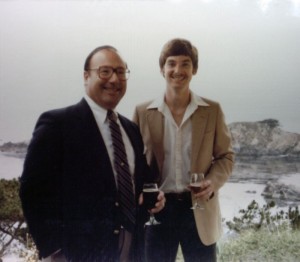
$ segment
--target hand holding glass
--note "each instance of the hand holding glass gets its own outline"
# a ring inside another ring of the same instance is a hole
[[[204,179],[204,174],[202,173],[192,173],[190,179],[190,186],[191,190],[195,195],[203,190],[202,186]],[[190,208],[193,209],[197,209],[204,210],[204,206],[198,203],[198,199],[196,197],[196,203]]]
[[[147,183],[143,185],[143,201],[145,206],[147,210],[150,210],[155,207],[156,202],[158,201],[157,198],[159,194],[159,192],[158,187],[156,183]],[[155,218],[154,214],[151,211],[149,221],[144,225],[154,225],[161,224]]]

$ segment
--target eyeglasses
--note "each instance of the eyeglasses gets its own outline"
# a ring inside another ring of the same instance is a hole
[[[101,67],[101,66],[97,69],[87,69],[87,71],[97,71],[98,76],[100,79],[107,80],[111,78],[114,72],[117,76],[119,80],[124,81],[128,80],[129,79],[130,71],[129,69],[120,68],[116,68],[105,66]]]

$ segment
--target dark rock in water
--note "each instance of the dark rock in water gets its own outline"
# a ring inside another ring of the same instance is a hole
[[[254,190],[247,190],[246,193],[252,194],[256,194],[258,192]]]
[[[237,156],[287,156],[300,157],[300,134],[288,132],[281,129],[278,121],[273,119],[268,119],[263,121],[253,122],[238,122],[229,124],[229,128],[232,134],[233,146]]]
[[[272,182],[268,182],[262,194],[268,203],[271,200],[275,201],[279,206],[285,205],[288,203],[300,204],[300,189],[295,187],[296,186],[281,184],[283,183]]]

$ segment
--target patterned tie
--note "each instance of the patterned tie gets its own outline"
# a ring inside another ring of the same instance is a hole
[[[114,166],[117,173],[117,177],[119,198],[120,206],[121,210],[125,217],[129,222],[123,221],[124,225],[123,225],[127,230],[131,231],[135,224],[135,217],[134,213],[135,207],[135,200],[133,188],[133,183],[128,164],[127,157],[124,144],[121,133],[120,127],[117,122],[117,117],[112,110],[108,110],[107,115],[109,122],[109,128],[110,128],[113,145],[114,157]]]

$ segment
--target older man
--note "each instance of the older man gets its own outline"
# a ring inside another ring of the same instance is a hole
[[[142,255],[138,252],[143,248],[137,244],[142,243],[142,228],[144,217],[140,211],[138,200],[145,180],[151,180],[151,176],[143,153],[144,147],[138,127],[133,123],[114,110],[126,92],[127,82],[129,71],[125,62],[115,48],[110,46],[101,46],[92,51],[86,59],[84,67],[84,80],[86,95],[79,103],[62,109],[52,110],[41,115],[36,125],[24,165],[24,169],[21,179],[20,195],[25,217],[41,258],[45,261],[74,261],[78,262],[115,261],[127,261],[140,260]],[[161,192],[155,207],[151,212],[158,212],[163,206],[165,200]]]

